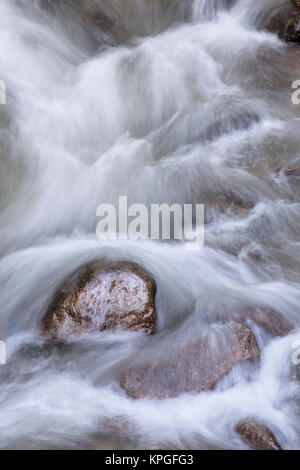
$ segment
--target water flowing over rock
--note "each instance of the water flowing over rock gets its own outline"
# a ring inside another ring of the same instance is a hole
[[[254,113],[244,111],[236,114],[227,114],[224,118],[217,120],[212,124],[208,125],[207,128],[203,130],[199,138],[204,141],[212,141],[220,137],[233,132],[245,130],[255,123],[259,122],[259,117]]]
[[[78,335],[88,332],[95,332],[113,328],[122,329],[127,329],[144,332],[150,334],[154,332],[156,321],[156,314],[154,301],[156,289],[155,281],[144,270],[132,263],[122,262],[117,264],[98,261],[82,267],[59,288],[42,323],[42,330],[56,338],[63,339],[70,335]]]
[[[121,385],[132,398],[154,398],[161,399],[173,397],[189,392],[199,392],[212,389],[235,365],[240,364],[248,360],[253,360],[259,358],[259,350],[254,336],[250,329],[238,323],[232,322],[222,326],[218,326],[215,331],[208,336],[204,335],[198,339],[192,341],[169,356],[169,357],[135,366],[126,371],[120,378]]]
[[[277,312],[268,309],[256,308],[252,308],[247,313],[247,317],[255,323],[263,328],[267,331],[274,336],[284,336],[290,333],[294,328],[292,324],[282,315]]]
[[[236,432],[242,436],[243,440],[251,449],[256,450],[282,450],[275,437],[273,433],[264,425],[260,423],[254,419],[248,419],[239,423],[236,428]]]
[[[164,0],[158,9],[156,3],[149,1],[139,2],[135,0],[103,0],[99,1],[91,0],[78,0],[78,6],[79,10],[84,18],[110,34],[116,39],[124,41],[133,35],[144,35],[158,33],[163,29],[171,25],[174,19],[181,22],[186,20],[191,17],[192,3],[190,0]],[[160,20],[163,26],[157,29],[158,21],[154,22],[148,18],[158,15],[159,10]]]

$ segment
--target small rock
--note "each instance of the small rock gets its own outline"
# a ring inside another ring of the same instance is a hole
[[[156,318],[155,303],[156,284],[149,274],[133,263],[123,262],[116,264],[111,264],[101,261],[97,261],[84,266],[78,270],[66,281],[59,287],[42,323],[42,331],[58,339],[63,339],[70,335],[79,335],[83,333],[100,331],[113,328],[140,331],[149,334],[153,333],[155,329]]]
[[[146,363],[135,365],[121,375],[120,380],[121,385],[132,398],[148,398],[161,399],[174,397],[187,392],[199,392],[211,389],[236,365],[259,357],[259,350],[254,335],[248,327],[234,322],[210,328],[208,335],[203,335],[176,350],[173,355],[169,350],[162,359],[153,357]]]
[[[251,449],[256,450],[282,450],[275,437],[273,433],[264,425],[254,419],[250,418],[246,420],[239,423],[236,428],[236,432],[242,436],[243,440]]]
[[[285,176],[288,177],[300,177],[300,167],[298,167],[291,169],[287,169],[281,168],[276,171],[276,175],[279,177]]]
[[[119,450],[134,449],[133,439],[129,437],[136,435],[136,430],[131,422],[130,422],[125,418],[121,416],[115,416],[111,418],[107,418],[103,417],[101,421],[101,430],[92,445],[90,450]]]

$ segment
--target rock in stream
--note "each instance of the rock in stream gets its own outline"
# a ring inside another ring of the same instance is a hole
[[[276,439],[274,435],[267,427],[256,420],[251,418],[243,421],[238,424],[236,428],[236,432],[241,435],[244,442],[253,450],[282,450]]]
[[[155,282],[148,273],[135,264],[130,262],[110,263],[102,261],[95,261],[80,268],[59,287],[49,308],[42,322],[42,331],[57,339],[64,339],[70,335],[79,335],[85,333],[101,331],[107,329],[126,329],[143,332],[149,334],[154,332],[156,324],[156,317],[155,302],[156,286]]]
[[[182,346],[178,346],[174,353],[170,352],[163,358],[156,357],[143,363],[131,367],[120,376],[120,384],[132,398],[150,398],[161,399],[175,397],[187,392],[199,392],[212,389],[235,365],[240,364],[248,360],[253,360],[259,358],[259,350],[254,335],[248,327],[234,322],[230,322],[210,329],[209,334],[204,334]]]

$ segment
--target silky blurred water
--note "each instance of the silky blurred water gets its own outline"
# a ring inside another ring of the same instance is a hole
[[[236,367],[213,391],[161,401],[129,399],[119,386],[115,374],[137,354],[151,354],[150,340],[134,333],[106,333],[70,341],[64,345],[49,344],[39,335],[39,326],[57,286],[78,266],[97,257],[135,261],[152,273],[157,283],[158,332],[152,347],[163,356],[175,334],[184,341],[218,320],[240,315],[247,304],[275,309],[295,324],[300,325],[300,239],[299,182],[275,177],[278,167],[292,168],[300,165],[300,108],[291,104],[292,82],[300,78],[300,52],[296,47],[282,43],[276,36],[257,29],[260,21],[276,7],[289,5],[289,0],[181,0],[2,0],[0,6],[0,78],[7,86],[7,105],[0,105],[0,286],[0,339],[7,342],[7,364],[0,367],[0,449],[114,448],[241,449],[246,447],[233,430],[239,420],[252,415],[270,427],[284,449],[299,449],[299,383],[293,379],[292,344],[297,337],[297,329],[285,338],[274,338],[252,324],[261,352],[260,366],[255,371],[246,364]],[[99,241],[96,237],[96,207],[103,202],[117,204],[120,195],[127,195],[129,203],[206,203],[205,249],[196,252],[186,251],[184,243],[145,241]],[[220,210],[216,200],[226,202],[226,210]]]

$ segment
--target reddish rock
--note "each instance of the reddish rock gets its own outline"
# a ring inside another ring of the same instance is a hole
[[[246,420],[239,423],[236,428],[236,432],[241,435],[243,440],[251,449],[256,450],[282,450],[275,437],[273,433],[264,425],[254,419],[250,418]]]
[[[133,263],[123,262],[116,264],[111,264],[101,261],[97,261],[84,266],[78,270],[59,287],[42,323],[42,331],[56,338],[62,339],[70,335],[79,335],[83,333],[100,331],[113,328],[140,331],[150,334],[154,332],[156,320],[155,302],[156,284],[149,274]]]
[[[210,328],[209,332],[179,348],[173,354],[169,350],[161,359],[157,357],[143,363],[134,365],[120,376],[120,384],[132,398],[154,398],[161,399],[174,397],[187,392],[199,392],[211,389],[236,365],[259,357],[259,350],[254,335],[248,327],[234,322]]]
[[[263,328],[274,336],[284,336],[290,333],[294,328],[292,324],[282,315],[272,310],[259,308],[252,308],[247,311],[246,317],[250,319],[255,323]]]
[[[278,169],[276,173],[279,177],[283,176],[290,177],[300,177],[300,167],[295,167],[297,168],[290,169],[286,169],[282,168]]]

